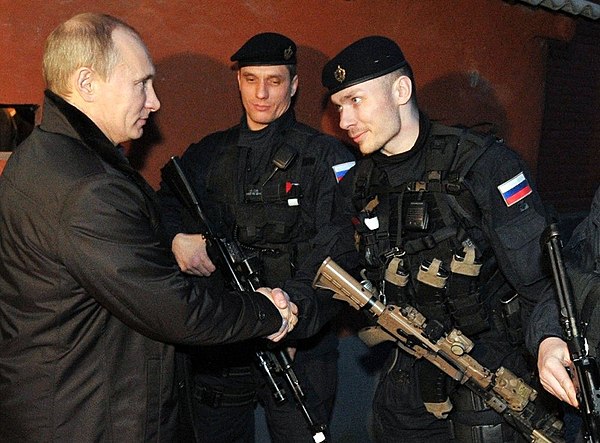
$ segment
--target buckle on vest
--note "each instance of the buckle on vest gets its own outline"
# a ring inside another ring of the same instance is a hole
[[[458,183],[452,182],[448,182],[446,185],[446,191],[451,194],[458,194],[461,190],[461,185]]]
[[[423,181],[415,181],[417,182],[409,183],[407,186],[407,190],[412,191],[427,191],[428,189],[428,183]]]
[[[390,236],[388,232],[382,231],[383,232],[377,231],[375,234],[375,238],[379,241],[385,240],[389,239]]]
[[[424,244],[425,245],[427,249],[431,249],[435,247],[437,244],[437,243],[433,235],[428,235],[422,238],[423,245]]]
[[[377,239],[375,233],[369,232],[367,233],[362,234],[362,236],[365,246],[371,246],[376,244],[377,243]]]
[[[403,257],[406,253],[407,252],[397,246],[395,246],[383,255],[386,259],[390,259],[394,257],[399,257],[397,258]]]

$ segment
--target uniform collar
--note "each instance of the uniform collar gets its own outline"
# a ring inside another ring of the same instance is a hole
[[[269,145],[280,133],[293,126],[295,119],[295,114],[291,106],[286,112],[263,129],[257,131],[253,131],[248,128],[246,116],[245,113],[242,118],[240,127],[241,127],[240,135],[238,145],[250,147],[254,146]]]
[[[420,111],[419,114],[419,134],[415,143],[410,150],[394,155],[388,156],[379,151],[375,152],[372,157],[376,165],[390,165],[404,162],[409,159],[414,157],[420,153],[427,144],[428,139],[431,126],[431,122],[426,114]]]

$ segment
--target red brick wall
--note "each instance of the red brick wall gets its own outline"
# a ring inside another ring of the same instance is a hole
[[[145,38],[158,69],[156,85],[163,106],[154,120],[155,128],[132,146],[135,163],[154,187],[158,185],[160,168],[171,155],[180,153],[192,142],[211,132],[235,124],[241,115],[235,77],[230,68],[229,56],[248,38],[257,32],[274,31],[290,35],[299,45],[300,90],[296,110],[301,120],[338,136],[336,117],[330,107],[322,106],[326,101],[320,82],[320,71],[327,59],[356,39],[370,34],[383,34],[398,41],[415,70],[419,99],[431,116],[450,123],[459,122],[469,124],[485,121],[493,123],[514,148],[520,152],[532,168],[536,167],[542,119],[546,39],[568,41],[574,30],[574,19],[568,15],[498,0],[270,0],[168,1],[146,0],[104,0],[97,2],[79,0],[57,3],[44,0],[31,0],[26,2],[2,1],[0,17],[0,103],[41,103],[43,86],[40,63],[45,38],[58,23],[79,12],[94,10],[116,15],[136,27]]]
[[[545,200],[553,205],[561,212],[588,210],[595,191],[600,184],[600,23],[580,18],[574,38],[568,42],[554,41],[549,44],[544,115],[538,163],[538,185]]]

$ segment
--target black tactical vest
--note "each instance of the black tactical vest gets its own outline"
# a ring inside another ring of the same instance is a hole
[[[207,176],[206,186],[208,199],[216,210],[220,221],[226,228],[226,232],[234,238],[250,253],[258,254],[262,264],[261,279],[265,284],[276,286],[293,276],[296,265],[308,251],[308,239],[314,235],[309,226],[302,222],[300,203],[303,197],[302,183],[312,183],[314,172],[315,158],[304,155],[311,140],[316,134],[293,127],[286,130],[282,140],[273,150],[270,167],[253,183],[244,183],[247,148],[237,146],[239,130],[231,131],[226,141],[215,157]],[[236,171],[237,180],[231,180],[231,174],[222,171]]]
[[[408,303],[414,306],[428,318],[438,320],[447,328],[455,327],[468,335],[478,334],[489,327],[486,311],[482,306],[480,296],[480,275],[492,272],[484,267],[488,246],[478,226],[480,216],[474,198],[464,183],[465,176],[475,162],[496,139],[491,136],[483,136],[467,130],[434,124],[426,147],[425,172],[420,180],[391,187],[385,175],[369,160],[360,163],[356,172],[354,187],[354,205],[361,211],[355,225],[360,236],[359,248],[365,260],[365,277],[374,282],[386,297],[385,302],[400,305]]]

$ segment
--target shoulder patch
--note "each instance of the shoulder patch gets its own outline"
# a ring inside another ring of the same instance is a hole
[[[348,162],[342,163],[332,166],[336,179],[338,183],[342,180],[348,171],[354,166],[356,162],[355,161],[352,161]]]
[[[522,171],[519,174],[507,181],[497,187],[500,192],[505,203],[509,207],[521,200],[532,193],[532,190]]]

